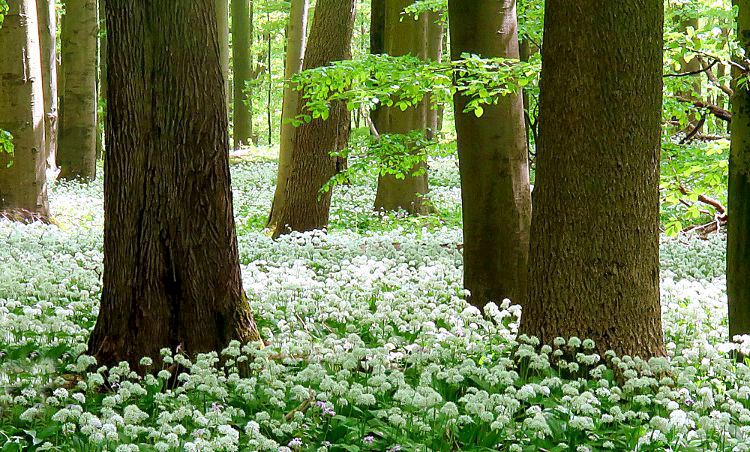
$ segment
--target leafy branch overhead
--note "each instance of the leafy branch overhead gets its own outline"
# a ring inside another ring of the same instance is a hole
[[[294,122],[296,126],[316,118],[327,119],[331,103],[344,101],[350,111],[362,108],[369,111],[381,106],[398,108],[403,111],[415,106],[428,96],[434,107],[450,103],[454,94],[461,94],[469,98],[465,111],[480,117],[484,111],[483,105],[497,103],[501,97],[518,92],[523,88],[536,83],[540,67],[538,57],[529,62],[500,58],[483,58],[477,55],[464,54],[460,60],[448,62],[426,62],[411,56],[370,55],[360,60],[336,62],[330,66],[303,71],[292,78],[291,82],[296,89],[303,92],[304,109]]]

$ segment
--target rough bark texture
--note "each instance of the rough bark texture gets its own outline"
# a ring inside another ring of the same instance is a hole
[[[67,0],[66,5],[66,13],[62,21],[61,44],[62,59],[60,81],[60,119],[57,164],[60,168],[59,178],[93,180],[96,176],[96,165],[97,103],[96,88],[97,32],[98,28],[96,0]]]
[[[89,341],[89,353],[97,357],[99,364],[112,364],[125,359],[136,370],[141,356],[158,357],[160,348],[179,349],[188,354],[220,350],[234,339],[244,342],[259,339],[248,301],[242,289],[232,203],[228,157],[228,126],[214,0],[158,0],[108,0],[106,7],[109,60],[119,62],[110,66],[108,74],[109,98],[106,134],[109,145],[105,166],[104,270],[102,300],[98,321]]]
[[[35,0],[8,1],[9,10],[0,29],[0,128],[13,134],[14,156],[0,151],[0,211],[20,209],[46,217],[48,213],[45,170],[46,170],[45,154],[43,78],[40,57],[40,48],[36,4]]]
[[[437,13],[424,13],[415,21],[412,16],[402,16],[403,10],[413,2],[409,0],[385,0],[384,25],[383,41],[385,53],[394,56],[411,55],[426,60],[439,60],[441,55],[443,31],[439,23]],[[429,192],[426,162],[412,169],[410,173],[423,169],[422,175],[408,175],[403,179],[398,179],[392,175],[383,175],[379,177],[375,205],[375,210],[405,210],[413,214],[428,213],[432,209],[425,201],[424,196]],[[437,131],[438,112],[430,107],[429,99],[425,99],[419,106],[402,111],[398,108],[384,108],[378,113],[377,124],[381,133],[403,134],[417,130],[425,130],[429,139]]]
[[[308,0],[292,0],[287,29],[287,50],[285,64],[285,80],[289,80],[302,69],[304,58],[306,42],[308,11]],[[296,127],[291,123],[299,109],[299,91],[290,86],[285,86],[283,94],[282,117],[280,136],[277,181],[286,181],[289,177],[295,141]],[[272,206],[285,204],[285,184],[277,183],[270,215],[267,226],[272,229],[276,228],[274,213],[278,213]]]
[[[540,138],[532,216],[528,299],[522,315],[520,333],[536,336],[548,344],[557,336],[595,339],[599,352],[611,349],[620,354],[637,355],[645,358],[664,354],[659,295],[659,166],[662,87],[663,3],[658,0],[621,0],[614,2],[580,0],[546,3],[540,107]]]
[[[745,84],[735,83],[735,93],[732,99],[731,144],[729,169],[728,211],[731,217],[728,223],[727,264],[727,291],[729,310],[729,329],[730,339],[736,335],[750,334],[750,92]],[[739,7],[737,36],[744,51],[750,51],[750,4],[745,1],[735,1]]]
[[[328,120],[315,119],[297,128],[288,179],[276,182],[284,185],[283,203],[274,204],[271,216],[274,220],[272,232],[274,237],[293,231],[305,231],[327,227],[332,192],[321,193],[320,189],[337,171],[337,158],[330,156],[331,152],[343,149],[347,145],[350,129],[350,115],[343,101],[331,106]],[[303,70],[329,65],[332,61],[351,59],[351,43],[355,14],[355,0],[319,0],[316,7],[304,60]]]
[[[517,304],[523,304],[526,294],[527,267],[531,213],[531,195],[530,191],[523,103],[520,95],[510,95],[499,99],[497,104],[484,106],[484,114],[479,119],[472,113],[463,113],[468,100],[465,96],[455,95],[454,102],[462,194],[464,242],[464,285],[471,293],[470,302],[481,309],[490,301],[498,303],[507,297]],[[487,57],[519,58],[516,9],[516,0],[474,0],[469,3],[451,0],[449,6],[452,58],[459,59],[464,52]]]
[[[57,79],[57,53],[56,46],[57,20],[54,0],[37,0],[39,28],[44,102],[45,106],[45,148],[47,163],[51,166],[55,165],[57,138],[58,102]]]
[[[252,0],[232,0],[231,6],[232,10],[232,27],[233,77],[233,127],[234,147],[239,148],[252,143],[252,110],[249,97],[245,91],[245,83],[253,77],[251,68],[252,58],[253,23],[252,18]]]

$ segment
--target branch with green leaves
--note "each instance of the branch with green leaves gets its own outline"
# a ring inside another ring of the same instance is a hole
[[[295,75],[291,81],[296,90],[302,91],[303,111],[293,122],[297,126],[317,118],[327,119],[331,103],[345,102],[349,110],[362,109],[369,111],[379,107],[389,107],[404,110],[415,106],[427,98],[434,107],[452,102],[453,95],[457,93],[469,98],[465,111],[480,117],[484,111],[483,105],[494,104],[503,96],[517,93],[524,87],[536,85],[540,69],[539,57],[527,62],[512,59],[496,58],[483,58],[477,55],[464,54],[461,59],[448,62],[426,62],[411,56],[370,55],[362,59],[335,62],[330,66],[307,70]]]

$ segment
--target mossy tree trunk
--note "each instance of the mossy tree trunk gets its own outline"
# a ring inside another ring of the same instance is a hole
[[[745,83],[734,83],[734,94],[732,101],[731,142],[729,168],[728,210],[729,214],[727,252],[727,289],[729,317],[729,329],[730,339],[737,335],[750,334],[750,91]],[[743,0],[734,2],[740,8],[737,20],[737,35],[741,46],[746,52],[750,52],[750,2]]]
[[[283,95],[282,116],[278,162],[277,183],[273,201],[273,205],[283,205],[285,192],[286,182],[290,174],[292,156],[295,144],[296,127],[291,123],[299,109],[299,92],[290,85],[284,87]],[[307,0],[292,0],[287,29],[287,46],[285,62],[285,80],[289,81],[292,77],[302,69],[304,58],[306,42],[308,14],[309,5]],[[268,228],[275,229],[276,218],[273,217],[274,211],[273,206],[268,222]]]
[[[127,360],[133,369],[144,370],[139,364],[141,356],[152,356],[158,365],[160,348],[179,349],[189,355],[223,349],[231,340],[252,341],[260,338],[242,285],[233,213],[228,156],[228,123],[214,0],[108,0],[106,7],[109,60],[119,63],[110,65],[108,73],[109,100],[106,131],[108,147],[105,169],[104,265],[102,299],[98,321],[89,340],[89,352],[104,366]]]
[[[8,1],[9,9],[0,31],[0,128],[13,134],[14,155],[0,152],[0,212],[19,209],[41,216],[48,216],[48,205],[46,187],[46,165],[45,140],[43,79],[39,38],[37,8],[35,0]]]
[[[411,55],[426,60],[439,61],[441,57],[443,30],[438,21],[439,17],[437,13],[422,13],[416,21],[412,16],[403,16],[402,11],[413,2],[409,0],[385,0],[384,9],[384,23],[383,40],[384,52],[392,56]],[[433,210],[425,198],[429,190],[428,183],[427,166],[426,161],[411,168],[405,178],[399,179],[392,175],[383,175],[379,176],[375,205],[375,210],[397,210],[402,209],[413,214],[423,214]],[[428,97],[415,107],[402,111],[398,108],[383,108],[377,114],[377,124],[380,133],[399,134],[406,134],[413,131],[425,131],[427,139],[432,138],[436,132],[438,123],[438,111],[430,107],[430,101]],[[414,152],[421,151],[414,148]]]
[[[490,301],[498,303],[507,298],[518,304],[523,304],[526,294],[527,267],[531,213],[531,202],[523,102],[521,95],[509,95],[499,99],[497,105],[485,105],[483,115],[477,119],[474,113],[463,113],[469,100],[465,96],[455,95],[454,102],[462,194],[464,245],[464,285],[471,293],[470,302],[481,309]],[[474,0],[469,3],[451,0],[449,6],[452,58],[459,59],[463,53],[477,54],[483,57],[519,58],[516,9],[516,0]]]
[[[96,176],[97,99],[96,92],[97,66],[97,33],[98,29],[96,0],[67,0],[66,5],[66,13],[63,18],[61,36],[61,49],[62,57],[60,87],[60,119],[57,164],[60,169],[59,177],[63,179],[72,179],[93,180]]]
[[[344,102],[339,102],[331,106],[328,120],[316,119],[297,127],[288,178],[276,182],[284,185],[282,195],[283,202],[274,204],[271,212],[273,237],[293,231],[305,231],[324,228],[328,223],[332,191],[320,192],[321,188],[338,172],[337,160],[330,152],[342,150],[347,144],[350,131],[350,115]],[[314,15],[304,59],[303,69],[310,69],[328,65],[332,62],[351,58],[351,44],[355,14],[355,0],[318,0]],[[298,111],[303,107],[299,104]]]
[[[233,129],[234,147],[239,148],[253,143],[252,116],[252,110],[251,99],[245,89],[245,85],[252,77],[253,10],[253,0],[231,0],[232,16],[233,91]]]
[[[658,0],[621,0],[614,2],[582,0],[546,4],[540,106],[540,135],[531,230],[529,289],[519,332],[539,337],[543,343],[551,343],[556,337],[574,337],[595,339],[599,352],[609,351],[647,358],[664,354],[659,294],[659,166],[662,93],[663,3]]]

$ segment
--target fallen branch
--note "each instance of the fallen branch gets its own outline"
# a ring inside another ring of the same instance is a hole
[[[693,99],[683,96],[675,96],[675,99],[681,102],[691,104],[695,107],[699,109],[703,109],[707,110],[711,113],[718,118],[731,123],[732,113],[729,111],[704,101]]]

